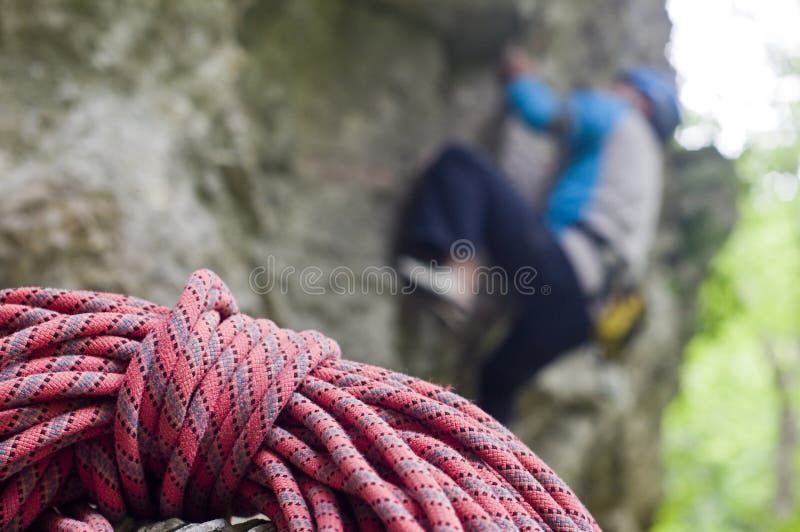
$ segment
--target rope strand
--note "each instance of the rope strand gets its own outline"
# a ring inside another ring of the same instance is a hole
[[[341,359],[338,344],[315,331],[295,332],[240,313],[227,287],[214,273],[204,270],[193,273],[173,310],[120,294],[33,288],[0,290],[0,528],[18,531],[34,524],[49,530],[113,530],[111,523],[128,515],[144,519],[178,517],[198,521],[234,513],[264,513],[283,530],[484,530],[599,531],[599,527],[567,486],[509,431],[470,402],[438,386],[380,368]]]

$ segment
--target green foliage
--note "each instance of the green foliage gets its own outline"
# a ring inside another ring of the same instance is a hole
[[[797,172],[797,146],[769,149],[753,148],[736,164],[746,186],[740,200],[741,221],[717,258],[700,294],[701,309],[697,334],[687,348],[680,395],[667,410],[664,423],[664,455],[666,466],[666,499],[653,530],[660,532],[691,530],[726,531],[800,530],[800,499],[791,515],[778,516],[774,510],[781,404],[775,378],[776,366],[788,375],[800,374],[800,222],[800,201],[776,190],[775,179],[766,177],[771,172]],[[797,413],[800,409],[800,393],[796,385],[789,400]],[[794,473],[800,473],[800,453],[795,449]]]

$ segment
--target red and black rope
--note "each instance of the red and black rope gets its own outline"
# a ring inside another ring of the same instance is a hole
[[[283,530],[516,530],[599,530],[597,524],[566,485],[509,431],[468,401],[441,387],[380,368],[340,359],[338,344],[315,331],[295,332],[239,313],[228,289],[214,273],[204,270],[193,273],[173,310],[125,295],[37,288],[0,290],[0,526],[13,531],[35,524],[53,530],[112,530],[112,523],[125,516],[203,520],[230,514],[265,513]]]

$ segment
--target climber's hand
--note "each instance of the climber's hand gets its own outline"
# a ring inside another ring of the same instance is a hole
[[[501,77],[504,82],[509,82],[521,76],[532,74],[536,72],[536,66],[535,62],[525,51],[520,48],[511,46],[506,49],[503,54],[501,66]]]

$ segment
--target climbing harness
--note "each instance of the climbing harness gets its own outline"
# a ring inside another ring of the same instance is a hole
[[[574,227],[591,241],[599,253],[605,274],[603,285],[590,303],[591,312],[594,316],[594,325],[593,338],[609,358],[617,358],[643,327],[647,310],[647,301],[640,282],[632,278],[625,262],[619,254],[611,245],[606,237],[584,222],[580,222]]]

